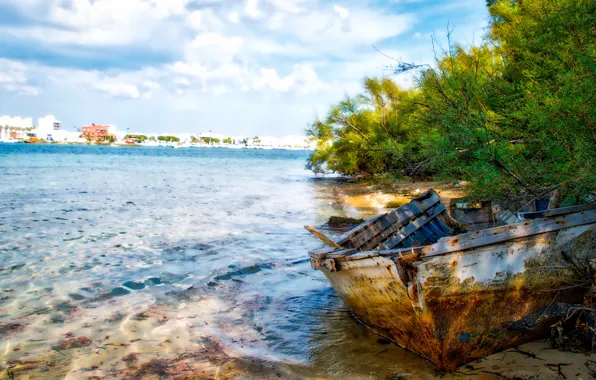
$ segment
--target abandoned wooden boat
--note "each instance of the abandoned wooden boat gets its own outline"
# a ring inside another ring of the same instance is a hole
[[[596,256],[596,205],[583,205],[521,214],[521,222],[469,232],[448,213],[436,192],[430,190],[419,197],[397,209],[370,219],[335,239],[328,238],[312,228],[308,228],[331,247],[309,252],[312,267],[323,271],[336,291],[351,309],[355,317],[381,335],[431,360],[444,370],[453,371],[460,365],[521,343],[536,339],[547,334],[556,314],[553,310],[562,303],[573,304],[582,302],[586,290],[576,285],[586,283],[586,276],[577,268],[586,268]]]

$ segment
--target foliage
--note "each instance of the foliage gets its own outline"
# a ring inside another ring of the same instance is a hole
[[[226,137],[228,138],[224,138],[223,141],[224,144],[233,144],[233,141],[231,137]]]
[[[142,143],[147,140],[148,140],[148,137],[144,135],[134,135],[127,134],[124,138],[128,140],[131,140],[137,143]]]
[[[181,139],[175,136],[161,135],[156,138],[160,141],[167,142],[179,142],[180,140]]]
[[[205,137],[204,140],[205,143],[210,144],[218,144],[222,141],[218,138],[209,137]]]
[[[316,151],[308,158],[307,167],[316,173],[337,172],[346,175],[360,175],[384,173],[407,174],[407,175],[420,174],[421,162],[420,148],[414,143],[419,139],[418,132],[410,121],[415,111],[412,105],[416,93],[402,90],[390,79],[365,78],[364,83],[365,93],[352,98],[348,97],[332,108],[324,120],[317,119],[306,133],[317,140]]]
[[[395,198],[386,203],[385,206],[387,208],[397,208],[411,201],[410,200],[410,199],[403,197],[397,197],[399,198]]]
[[[596,4],[593,0],[492,0],[488,2],[491,17],[490,34],[483,44],[466,49],[450,43],[437,57],[433,67],[402,63],[396,66],[397,73],[414,69],[418,70],[416,86],[407,91],[401,89],[390,79],[365,78],[363,94],[345,99],[331,108],[325,118],[315,120],[307,131],[318,143],[306,166],[316,173],[335,172],[346,175],[430,175],[449,181],[464,180],[469,183],[468,197],[511,202],[518,205],[557,188],[562,190],[564,203],[570,204],[584,202],[596,192],[596,54],[594,17]]]

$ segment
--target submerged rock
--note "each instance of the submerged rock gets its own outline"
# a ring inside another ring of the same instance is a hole
[[[123,286],[133,290],[139,290],[144,288],[146,284],[139,282],[132,281],[128,281],[122,284]]]

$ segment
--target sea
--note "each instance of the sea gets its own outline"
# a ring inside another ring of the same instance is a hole
[[[320,226],[332,215],[342,215],[336,181],[318,178],[305,169],[306,151],[207,148],[127,147],[64,145],[0,144],[0,378],[22,379],[267,378],[345,378],[370,379],[435,377],[434,365],[376,335],[355,320],[321,273],[311,269],[307,253],[322,244],[304,229],[304,225]]]

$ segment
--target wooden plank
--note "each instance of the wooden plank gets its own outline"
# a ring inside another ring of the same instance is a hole
[[[354,245],[368,249],[375,247],[393,233],[394,233],[395,229],[401,227],[401,226],[422,213],[420,205],[416,204],[409,204],[407,208],[401,210],[399,214],[395,214],[394,222],[381,231],[376,233],[370,233],[361,237],[360,235],[356,237],[359,240],[354,242]]]
[[[338,237],[335,241],[338,245],[344,246],[349,240],[351,236],[360,232],[364,228],[377,220],[386,214],[379,214],[367,220],[361,224],[346,232]],[[309,252],[314,255],[324,256],[327,252],[328,254],[329,247],[323,247],[314,251]]]
[[[521,216],[526,219],[532,219],[549,217],[568,214],[587,210],[596,209],[596,204],[585,204],[581,205],[559,208],[553,209],[535,212],[531,212],[521,213]]]
[[[397,229],[402,227],[405,224],[414,218],[408,218],[404,220],[401,220],[397,223],[378,234],[367,241],[361,248],[368,250],[376,248],[376,247],[391,235],[394,234]],[[423,212],[419,206],[418,211],[414,217],[421,215]],[[424,204],[423,207],[427,207]],[[435,200],[430,200],[429,202]],[[433,207],[434,205],[429,206]]]
[[[326,257],[327,258],[331,258],[335,259],[347,256],[356,252],[359,252],[355,249],[351,248],[352,249],[347,249],[337,250],[327,254]]]
[[[327,254],[339,250],[336,248],[328,247],[324,247],[324,248],[311,251],[309,251],[309,256],[313,258],[316,258],[320,259],[326,257]]]
[[[362,242],[366,242],[375,236],[375,232],[380,233],[388,228],[393,229],[410,221],[410,219],[400,224],[400,218],[403,218],[404,210],[416,210],[418,215],[421,213],[420,208],[427,208],[432,206],[436,203],[441,201],[439,195],[431,189],[414,199],[409,203],[397,209],[385,214],[380,214],[373,217],[336,238],[334,242],[343,248],[355,248],[355,243],[351,240],[356,236],[368,230],[374,226],[370,231],[355,240],[358,248],[362,247]],[[310,254],[314,257],[323,257],[330,252],[328,246],[323,248],[311,251]],[[386,224],[390,221],[394,224]],[[396,227],[392,225],[398,223]]]
[[[352,244],[355,248],[359,248],[376,235],[386,229],[399,220],[399,216],[393,212],[386,214],[384,218],[381,219],[369,226],[358,234],[350,239]],[[417,205],[407,205],[411,209]]]
[[[448,238],[445,238],[434,244],[424,248],[421,257],[430,257],[498,243],[514,239],[555,231],[566,228],[582,225],[596,223],[596,209],[592,209],[571,214],[554,217],[538,219],[490,229],[463,234]]]
[[[382,249],[390,249],[396,246],[401,242],[407,237],[441,213],[445,211],[445,207],[441,202],[436,207],[431,210],[428,210],[426,215],[423,215],[418,218],[414,220],[397,231],[396,234],[378,246]]]
[[[446,234],[440,227],[439,223],[435,217],[434,219],[429,222],[428,227],[433,233],[436,237],[437,238],[433,241],[435,242],[439,239],[451,235]]]
[[[424,244],[432,244],[438,241],[441,236],[436,235],[432,229],[430,227],[431,220],[426,225],[420,228],[415,234],[422,235],[424,236]]]
[[[367,229],[351,239],[355,248],[359,248],[376,236],[384,231],[388,228],[394,230],[402,226],[423,213],[429,208],[440,202],[440,198],[437,193],[433,192],[427,197],[421,201],[414,200],[408,203],[387,214],[388,218],[385,222],[378,222],[368,227]],[[372,243],[368,246],[376,246],[376,243]],[[380,243],[381,239],[375,239]],[[391,221],[391,224],[386,224]]]
[[[433,223],[436,223],[444,233],[448,236],[453,236],[455,233],[455,229],[451,228],[449,225],[449,221],[450,219],[446,217],[447,213],[443,213],[445,214],[438,215],[433,221]]]
[[[374,216],[370,218],[364,222],[341,235],[334,241],[340,245],[345,246],[346,243],[350,242],[350,238],[361,232],[363,230],[383,217],[388,214],[379,214]]]
[[[425,230],[426,226],[423,226],[410,235],[410,237],[414,240],[412,244],[409,244],[409,246],[425,246],[431,244],[432,244],[437,241],[437,240],[429,238],[423,231]]]
[[[323,242],[329,246],[335,248],[342,248],[342,247],[330,238],[325,235],[321,232],[310,226],[304,226],[305,230],[306,229]]]
[[[362,251],[364,252],[359,252],[345,257],[346,262],[347,261],[354,261],[368,258],[377,257],[379,256],[379,252],[375,251]]]
[[[378,252],[379,256],[386,257],[404,257],[408,255],[415,254],[419,254],[423,251],[421,250],[425,247],[406,247],[408,248],[404,248],[385,250],[380,250],[370,251],[373,252]]]
[[[403,220],[398,223],[375,236],[366,243],[363,247],[366,249],[371,249],[375,248],[380,245],[380,244],[404,225],[412,220],[414,218],[408,218],[407,220]],[[416,214],[418,216],[423,214],[422,211]],[[410,243],[414,243],[414,241],[410,239],[408,242]],[[437,203],[429,207],[432,207],[438,203]]]

